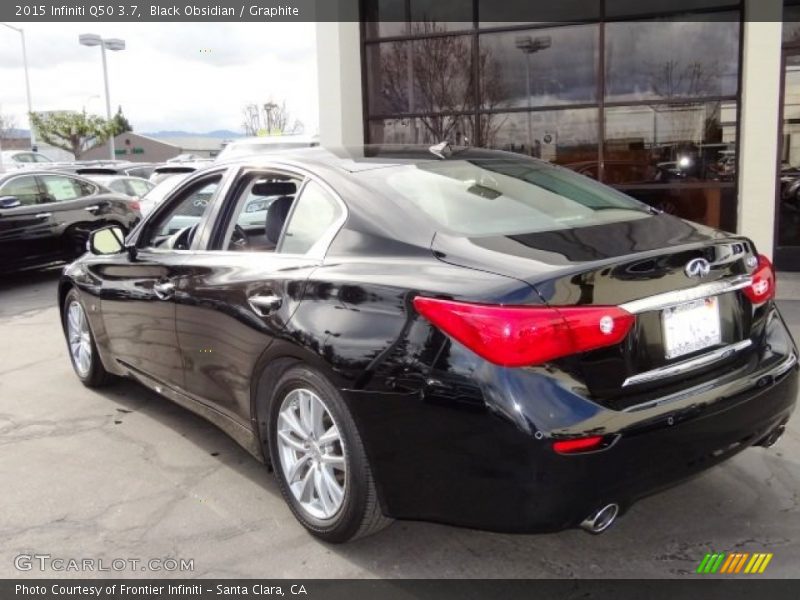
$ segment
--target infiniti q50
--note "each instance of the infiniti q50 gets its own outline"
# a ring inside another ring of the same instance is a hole
[[[517,155],[442,145],[430,148],[303,149],[215,164],[186,178],[125,238],[113,226],[93,233],[89,252],[66,268],[58,289],[63,325],[74,370],[84,384],[97,387],[121,376],[131,377],[217,424],[253,455],[273,467],[283,495],[297,518],[313,535],[339,543],[376,531],[394,519],[419,519],[505,532],[551,531],[577,526],[599,534],[636,500],[685,479],[753,445],[770,446],[778,439],[793,409],[797,392],[797,349],[774,302],[775,278],[771,263],[744,237],[718,231],[664,214],[569,170]],[[258,197],[270,198],[262,228],[246,227],[246,206]]]

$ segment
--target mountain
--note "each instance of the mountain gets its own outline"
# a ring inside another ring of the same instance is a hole
[[[198,137],[227,139],[243,137],[242,133],[229,130],[216,130],[208,132],[190,132],[178,130],[162,130],[155,132],[145,132],[140,135],[142,135],[154,138],[163,138]]]

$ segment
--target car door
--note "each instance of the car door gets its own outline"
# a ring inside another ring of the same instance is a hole
[[[135,257],[131,253],[119,255],[109,263],[104,263],[97,275],[103,282],[101,294],[101,307],[104,324],[112,354],[124,366],[150,382],[181,391],[184,383],[183,365],[175,328],[175,290],[172,282],[180,273],[181,266],[191,255],[191,229],[197,230],[210,209],[218,190],[224,185],[226,169],[217,169],[209,174],[187,181],[166,198],[146,221],[132,233],[127,242],[135,248]],[[202,207],[197,206],[198,196],[206,199]]]
[[[58,253],[65,259],[71,259],[80,255],[85,251],[85,243],[89,233],[101,224],[105,224],[106,218],[111,209],[109,199],[100,194],[100,189],[96,184],[81,178],[53,173],[43,173],[38,176],[44,199],[46,211],[54,221],[51,242],[53,252]]]
[[[45,197],[37,177],[33,174],[11,176],[0,185],[0,197],[14,197],[19,203],[16,207],[0,208],[0,269],[9,269],[30,264],[38,264],[58,258],[54,240],[56,233],[55,221],[48,205],[44,203]]]
[[[319,193],[326,194],[323,202],[332,216],[326,229],[338,228],[345,210],[341,201],[312,177],[300,172],[259,170],[241,170],[207,233],[206,241],[181,267],[182,274],[176,282],[176,314],[177,332],[186,371],[186,389],[193,396],[243,424],[248,424],[250,416],[250,390],[262,354],[284,330],[298,305],[310,273],[320,264],[327,245],[296,244],[282,252],[281,245],[293,226],[299,240],[301,226],[295,215],[307,215],[308,210],[298,211],[298,207],[317,203]],[[262,229],[245,231],[237,222],[244,217],[255,188],[262,197],[280,196],[270,206]],[[247,243],[241,244],[241,235],[247,236]]]

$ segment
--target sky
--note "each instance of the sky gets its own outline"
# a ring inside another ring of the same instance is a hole
[[[25,30],[33,111],[79,110],[106,115],[100,48],[80,46],[78,36],[82,33],[96,33],[105,38],[123,38],[127,46],[124,51],[107,53],[112,113],[119,104],[136,131],[181,130],[191,132],[205,132],[219,129],[242,130],[242,109],[247,103],[285,102],[292,115],[302,121],[308,134],[316,133],[318,126],[315,23],[14,23]],[[0,114],[14,116],[17,127],[27,128],[27,110],[20,34],[0,26]]]

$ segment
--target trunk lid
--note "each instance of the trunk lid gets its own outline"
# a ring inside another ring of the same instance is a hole
[[[753,350],[753,308],[741,289],[746,286],[754,266],[755,249],[747,239],[726,234],[661,213],[648,218],[573,229],[517,235],[469,238],[437,233],[432,244],[433,253],[443,262],[503,274],[533,287],[543,302],[553,306],[617,305],[636,313],[636,325],[622,344],[559,360],[557,365],[585,384],[584,393],[599,403],[621,410],[687,386],[696,385],[742,365]],[[687,265],[698,259],[711,268],[687,275]],[[705,347],[696,348],[683,342],[700,337],[706,338]],[[719,314],[718,329],[712,324],[716,322],[715,310]]]

